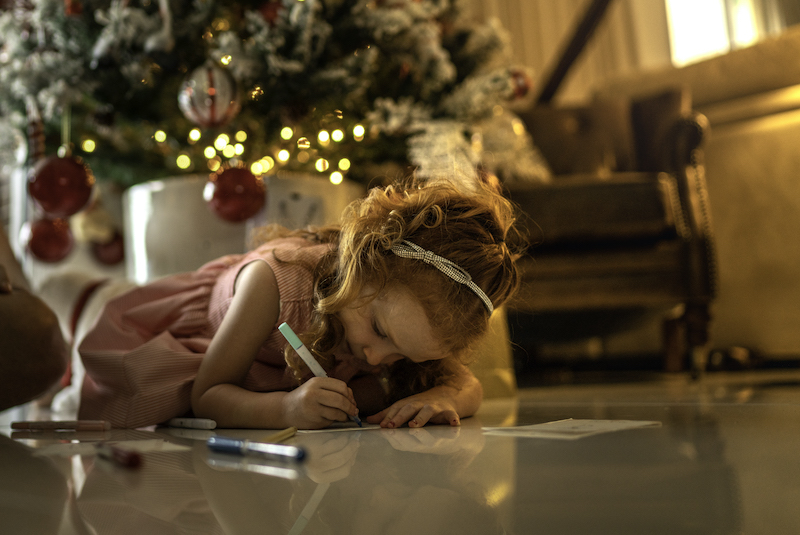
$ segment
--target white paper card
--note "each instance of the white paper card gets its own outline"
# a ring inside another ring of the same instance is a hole
[[[349,431],[364,431],[369,430],[382,429],[379,424],[369,424],[363,421],[363,427],[360,427],[350,421],[345,423],[334,423],[330,426],[322,429],[304,430],[298,430],[296,434],[308,434],[325,433]]]
[[[567,419],[527,426],[509,427],[483,427],[484,435],[495,436],[507,436],[525,438],[541,438],[565,440],[571,440],[599,434],[637,428],[658,427],[662,425],[660,421],[610,420],[594,419]]]

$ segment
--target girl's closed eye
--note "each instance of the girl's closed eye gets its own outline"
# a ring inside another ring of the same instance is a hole
[[[386,339],[387,335],[380,329],[375,318],[373,316],[372,322],[372,326],[373,330],[377,336],[378,336],[382,339]]]

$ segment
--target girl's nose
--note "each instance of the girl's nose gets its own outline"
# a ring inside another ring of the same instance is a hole
[[[385,340],[376,340],[363,348],[366,360],[370,365],[379,365],[381,364],[388,365],[398,360],[402,357],[396,353],[396,349],[392,344]]]
[[[370,346],[363,349],[366,360],[369,364],[374,366],[378,365],[382,363],[385,356],[385,352],[381,352],[379,349],[374,346]]]

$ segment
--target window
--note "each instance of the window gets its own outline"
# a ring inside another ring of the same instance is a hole
[[[677,66],[682,66],[751,45],[767,36],[778,33],[787,27],[800,21],[800,11],[795,0],[665,0],[669,29],[672,63]]]

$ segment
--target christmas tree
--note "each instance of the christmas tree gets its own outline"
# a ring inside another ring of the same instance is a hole
[[[370,185],[385,167],[404,173],[412,168],[423,177],[458,168],[471,175],[481,167],[505,179],[541,179],[548,174],[520,121],[508,110],[530,90],[530,76],[525,70],[507,65],[508,40],[497,22],[479,24],[466,19],[464,4],[457,0],[268,0],[227,2],[207,0],[7,0],[0,17],[0,108],[4,127],[24,131],[37,116],[41,118],[49,154],[68,141],[101,180],[114,180],[126,185],[183,173],[202,173],[242,165],[257,175],[282,169],[316,173],[335,182],[344,177]]]

